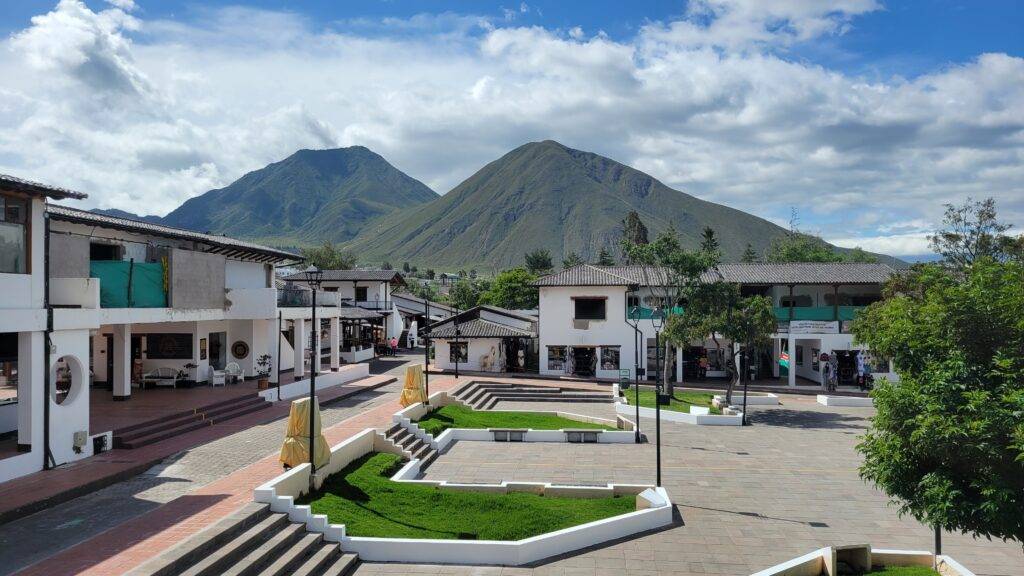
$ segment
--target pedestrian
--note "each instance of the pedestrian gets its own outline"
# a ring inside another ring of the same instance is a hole
[[[834,353],[829,356],[828,367],[829,365],[829,383],[828,392],[836,392],[838,381],[838,356]]]
[[[398,340],[396,336],[392,336],[390,343],[390,350],[392,356],[396,356],[398,347]]]
[[[706,380],[707,374],[709,363],[706,354],[703,354],[699,360],[699,369],[698,374],[700,380]]]
[[[858,387],[862,390],[866,390],[865,378],[866,370],[865,353],[859,350],[856,354],[856,359],[857,381]]]

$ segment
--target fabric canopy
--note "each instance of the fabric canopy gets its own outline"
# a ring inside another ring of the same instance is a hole
[[[285,441],[282,447],[279,460],[287,467],[293,467],[309,462],[309,441],[310,399],[307,397],[293,401],[291,405]],[[316,440],[315,458],[315,467],[319,469],[330,461],[330,450],[326,440],[322,433],[320,413],[318,403],[313,403],[314,436]]]
[[[404,388],[400,398],[400,403],[404,407],[420,402],[426,403],[425,381],[424,376],[423,367],[417,364],[408,367],[406,372]]]

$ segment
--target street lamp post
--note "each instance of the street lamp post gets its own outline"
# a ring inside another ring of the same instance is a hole
[[[454,340],[455,354],[455,378],[459,379],[459,359],[460,355],[459,350],[459,338],[460,334],[459,323],[459,317],[460,311],[457,307],[454,319],[455,336]]]
[[[425,352],[424,361],[425,394],[429,400],[429,353],[430,349],[429,332],[428,326],[430,321],[430,301],[424,297],[425,312],[424,316],[423,337]]]
[[[639,392],[640,371],[639,358],[640,336],[641,332],[639,328],[640,319],[639,314],[640,309],[638,305],[631,308],[627,305],[627,323],[634,329],[634,380],[635,400],[634,404],[636,413],[634,426],[635,436],[635,443],[639,444],[643,441],[640,429]],[[638,286],[631,286],[629,290],[634,292],[638,290]]]
[[[312,325],[310,333],[311,345],[311,360],[309,402],[309,443],[308,447],[310,468],[310,484],[314,483],[313,476],[316,468],[315,463],[315,426],[316,377],[319,364],[319,356],[320,352],[318,343],[319,329],[316,314],[316,293],[322,282],[323,271],[312,265],[305,271],[306,281],[312,290],[311,307],[311,317]]]
[[[655,391],[656,421],[656,466],[657,470],[656,477],[656,486],[661,488],[661,448],[660,425],[660,411],[662,384],[662,373],[660,367],[661,360],[660,349],[660,331],[664,324],[664,320],[661,308],[657,307],[652,312],[652,324],[655,329],[656,345],[655,370],[656,368]]]

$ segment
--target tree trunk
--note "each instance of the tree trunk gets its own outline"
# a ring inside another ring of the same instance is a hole
[[[734,388],[738,383],[740,374],[740,370],[736,367],[736,362],[739,355],[734,352],[735,348],[735,344],[731,344],[726,350],[732,350],[728,355],[728,360],[726,364],[726,368],[728,376],[728,383],[726,393],[726,404],[731,406],[732,400],[732,395]]]
[[[674,374],[670,374],[671,363],[669,357],[671,346],[670,342],[666,341],[664,344],[662,371],[662,381],[665,386],[665,394],[674,395]]]

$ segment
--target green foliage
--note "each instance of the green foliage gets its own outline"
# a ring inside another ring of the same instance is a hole
[[[313,265],[322,270],[345,270],[352,269],[355,265],[357,261],[355,254],[341,249],[332,243],[325,241],[321,246],[313,248],[307,248],[302,250],[302,256],[307,265]]]
[[[951,204],[945,204],[944,227],[929,237],[930,245],[935,252],[941,255],[947,264],[956,268],[967,266],[979,259],[989,258],[1001,261],[1016,259],[1019,263],[1024,252],[1024,236],[1014,237],[1004,234],[1013,226],[999,221],[994,198],[989,198],[977,202],[968,197],[963,205],[958,206]]]
[[[606,498],[566,498],[523,493],[491,494],[440,489],[435,487],[396,482],[389,479],[404,463],[399,456],[387,453],[372,453],[359,459],[327,478],[321,491],[301,498],[298,503],[311,505],[313,513],[326,515],[331,523],[344,523],[349,536],[438,539],[518,540],[634,511],[636,503],[634,496]]]
[[[909,514],[925,524],[982,536],[1024,541],[1024,407],[1024,264],[981,258],[961,269],[934,264],[916,266],[907,275],[895,278],[885,290],[889,297],[866,308],[852,326],[857,340],[868,345],[874,353],[892,358],[900,383],[879,382],[873,392],[877,413],[858,450],[865,456],[860,475],[887,492],[902,513]]]
[[[432,269],[427,269],[426,272],[426,278],[430,280],[434,280],[436,276],[436,272]]]
[[[865,574],[868,576],[939,576],[939,573],[929,566],[924,566],[918,565],[916,566],[887,566],[879,568],[874,568]]]
[[[509,309],[535,309],[538,305],[538,289],[532,284],[537,280],[537,276],[524,268],[513,268],[502,272],[497,275],[488,290],[482,293],[479,300],[479,304],[488,304]]]
[[[667,407],[663,405],[662,409],[688,413],[690,406],[707,407],[712,414],[721,414],[720,410],[711,404],[713,396],[711,393],[673,390],[670,403]],[[640,407],[655,408],[655,393],[653,387],[641,386],[639,391]],[[625,391],[624,395],[630,403],[635,402],[635,391]]]
[[[872,263],[877,262],[877,258],[858,247],[845,252],[839,251],[817,236],[802,233],[794,230],[784,235],[775,238],[771,243],[765,255],[765,261],[770,263],[809,262],[863,262]]]
[[[546,413],[518,412],[478,411],[459,405],[448,405],[429,413],[417,422],[418,426],[428,433],[435,436],[449,428],[471,428],[475,429],[496,428],[517,428],[541,430],[556,430],[570,428],[581,428],[610,430],[615,428],[598,424],[574,420]]]
[[[611,254],[606,248],[602,247],[599,252],[596,264],[602,266],[614,266],[616,263],[613,256]]]
[[[704,227],[702,231],[700,250],[709,253],[720,253],[720,244],[715,234],[715,230],[710,227]]]
[[[406,288],[407,291],[414,296],[434,302],[442,302],[443,300],[431,284],[414,281],[407,283]]]
[[[383,270],[393,270],[393,268],[389,261],[384,261],[381,266],[382,271]]]
[[[585,263],[581,256],[575,252],[570,252],[568,256],[563,259],[562,264],[563,269],[568,269]]]
[[[540,275],[550,272],[553,268],[553,263],[550,251],[543,249],[538,249],[525,254],[525,261],[526,269],[532,273]]]
[[[631,210],[622,222],[623,232],[623,242],[630,244],[639,245],[646,244],[650,241],[648,237],[649,233],[648,229],[643,223],[637,211]]]
[[[752,245],[748,243],[745,248],[743,253],[741,256],[741,262],[748,263],[755,263],[760,261],[760,257],[754,249]]]
[[[485,283],[464,279],[457,282],[450,290],[448,296],[448,300],[449,304],[457,308],[464,310],[477,306],[480,302],[481,295],[487,288],[487,283]]]

